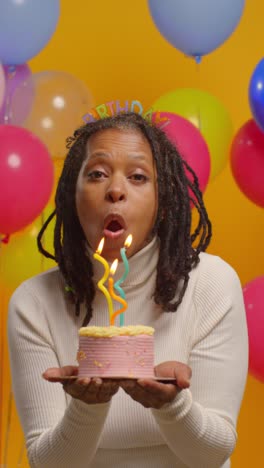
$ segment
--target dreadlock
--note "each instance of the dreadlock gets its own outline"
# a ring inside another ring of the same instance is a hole
[[[67,139],[68,152],[58,184],[55,200],[55,210],[49,217],[39,233],[37,242],[40,252],[47,257],[55,259],[65,280],[69,297],[75,304],[76,316],[80,311],[80,306],[83,302],[86,307],[86,315],[83,325],[88,324],[92,316],[92,304],[95,294],[92,262],[86,254],[86,239],[78,218],[75,203],[75,195],[77,179],[83,163],[86,158],[86,144],[91,135],[103,130],[114,128],[139,131],[145,136],[150,145],[157,170],[158,186],[158,204],[157,217],[153,230],[153,234],[158,236],[160,243],[160,249],[157,270],[157,275],[154,299],[165,311],[175,312],[182,300],[188,284],[190,271],[199,261],[199,254],[208,247],[211,237],[211,226],[199,187],[198,178],[189,165],[184,161],[175,147],[167,138],[164,132],[136,113],[126,112],[85,124],[74,132],[73,136]],[[55,257],[48,253],[42,246],[41,239],[46,228],[55,214],[57,218],[54,233],[54,245]],[[192,206],[197,210],[198,220],[196,227],[192,230]]]

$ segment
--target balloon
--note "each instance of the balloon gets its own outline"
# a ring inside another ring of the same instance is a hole
[[[246,0],[164,0],[148,0],[149,7],[152,18],[156,26],[164,37],[175,47],[187,55],[197,57],[207,54],[221,45],[233,32],[240,20]]]
[[[4,64],[11,65],[23,64],[39,53],[49,40],[53,34],[55,30],[59,16],[60,8],[60,4],[59,0],[21,0],[17,1],[11,0],[1,0],[0,31],[0,59]]]
[[[5,79],[4,70],[1,64],[0,67],[0,108],[2,104],[4,99],[5,91],[5,87],[6,87],[5,83]]]
[[[264,130],[264,58],[258,64],[255,69],[251,78],[249,88],[249,101],[252,113],[255,121],[261,130]]]
[[[33,80],[34,96],[34,100],[31,109],[23,126],[31,131],[41,139],[47,146],[52,156],[60,158],[65,156],[66,150],[66,138],[71,135],[77,127],[84,124],[82,118],[89,110],[93,105],[93,99],[88,88],[84,84],[83,82],[71,74],[59,71],[47,71],[37,73],[32,75],[32,81],[24,82],[23,86],[19,86],[16,90],[12,102],[12,123],[17,126],[17,120],[16,116],[23,103],[25,90],[28,86],[32,86]]]
[[[0,128],[0,185],[1,189],[0,204],[0,233],[7,234],[13,233],[23,228],[33,221],[39,214],[47,203],[51,194],[53,183],[53,165],[48,152],[44,144],[34,135],[28,131],[22,128],[9,125],[2,125]]]
[[[251,119],[244,124],[236,134],[231,147],[231,167],[234,178],[240,189],[249,199],[259,206],[264,207],[264,135],[258,128],[253,119]]]
[[[205,140],[209,148],[211,159],[211,171],[210,178],[213,179],[224,167],[228,159],[229,149],[233,132],[231,119],[227,111],[221,103],[212,95],[199,89],[183,88],[165,94],[156,100],[152,106],[155,111],[162,111],[174,113],[187,119],[199,129]]]
[[[29,67],[26,63],[15,67],[4,66],[4,71],[6,83],[6,90],[4,100],[0,109],[0,124],[8,123],[12,120],[11,109],[11,105],[14,93],[18,86],[24,87],[24,91],[23,96],[21,100],[20,107],[16,107],[16,114],[15,118],[17,125],[21,125],[25,119],[28,114],[32,104],[33,100],[33,84],[31,80],[31,72]],[[28,82],[27,86],[23,85],[26,80]]]
[[[246,310],[248,330],[249,340],[249,372],[255,377],[264,383],[264,305],[264,276],[261,276],[246,284],[243,290]]]
[[[204,192],[207,185],[210,173],[210,156],[207,144],[206,143],[199,130],[191,123],[187,119],[172,113],[162,112],[158,114],[161,120],[165,118],[168,119],[163,125],[162,129],[169,139],[176,147],[182,156],[195,172],[198,178],[201,191]],[[153,113],[153,120],[156,120],[157,113]]]
[[[52,259],[45,258],[38,250],[37,243],[37,236],[44,222],[54,209],[51,205],[47,205],[45,209],[42,213],[30,226],[16,234],[11,236],[8,244],[2,246],[0,254],[1,270],[1,279],[4,284],[10,288],[14,289],[23,281],[39,273],[57,265]],[[53,243],[53,232],[55,224],[54,217],[45,232],[43,246],[49,253],[54,254]]]

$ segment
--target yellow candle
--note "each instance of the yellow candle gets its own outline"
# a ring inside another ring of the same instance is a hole
[[[115,317],[118,315],[123,313],[127,308],[127,303],[125,299],[115,294],[114,289],[114,281],[112,276],[111,275],[108,281],[108,287],[110,295],[111,296],[113,300],[115,300],[124,306],[122,307],[111,315],[110,321],[110,325],[114,325]],[[113,263],[109,272],[113,275],[115,272],[118,264],[118,260],[116,259]]]
[[[98,260],[104,267],[105,269],[104,274],[97,284],[98,287],[102,292],[105,296],[107,301],[108,307],[109,319],[111,322],[111,318],[113,314],[113,305],[111,297],[108,291],[104,285],[105,281],[107,280],[110,271],[109,266],[106,260],[100,255],[103,249],[104,243],[104,238],[102,238],[96,251],[93,255],[94,259]]]

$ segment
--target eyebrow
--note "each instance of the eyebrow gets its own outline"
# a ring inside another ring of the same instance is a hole
[[[89,160],[90,160],[94,159],[98,157],[98,158],[102,157],[103,158],[108,158],[111,156],[107,153],[103,153],[105,152],[98,151],[98,152],[93,153],[89,156]],[[129,156],[132,160],[133,159],[139,160],[146,161],[146,156],[140,153],[136,154],[130,153],[132,154],[128,154],[128,158]]]

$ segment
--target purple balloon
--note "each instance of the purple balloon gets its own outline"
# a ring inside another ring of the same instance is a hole
[[[33,81],[31,84],[31,70],[27,64],[22,64],[15,66],[10,66],[6,65],[3,67],[4,71],[6,84],[5,95],[3,103],[0,109],[0,124],[8,123],[10,124],[15,122],[18,126],[22,124],[26,118],[29,112],[32,105],[34,94]],[[16,89],[25,84],[25,88],[21,102],[19,108],[16,108],[16,115],[13,115],[12,110],[12,100],[14,96]]]

